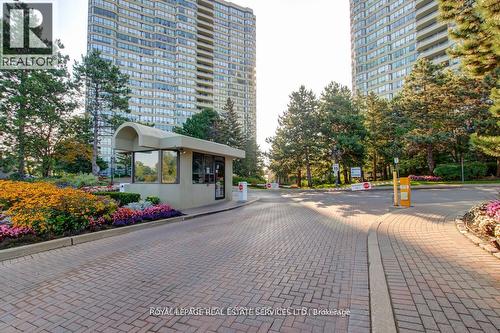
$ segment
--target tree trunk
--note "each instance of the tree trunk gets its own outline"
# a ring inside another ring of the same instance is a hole
[[[97,163],[98,151],[98,145],[99,123],[99,110],[100,112],[98,105],[98,89],[97,86],[94,94],[95,102],[96,109],[93,112],[93,142],[92,165],[92,173],[95,177],[99,175],[99,168]]]
[[[497,168],[496,177],[500,178],[500,156],[498,157],[497,158]]]
[[[302,187],[302,170],[299,168],[297,172],[297,183],[298,187]]]
[[[309,189],[310,188],[312,188],[312,183],[311,166],[309,156],[307,156],[306,159],[306,175]]]
[[[373,160],[373,180],[376,181],[377,181],[377,155],[378,154],[374,153]]]
[[[433,146],[431,145],[427,145],[427,160],[428,166],[430,173],[430,175],[434,175],[435,163],[433,152]]]
[[[26,168],[25,161],[25,134],[24,117],[20,117],[23,119],[20,122],[20,123],[17,135],[18,145],[18,157],[17,155],[18,163],[18,173],[20,177],[20,178],[24,178],[26,174],[25,172]]]
[[[343,174],[344,176],[344,184],[349,184],[348,171],[346,167],[344,166]]]
[[[385,165],[383,169],[383,174],[384,180],[388,180],[388,178],[387,165]]]

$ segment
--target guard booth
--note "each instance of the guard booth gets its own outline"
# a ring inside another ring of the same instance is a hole
[[[245,152],[225,145],[164,131],[135,123],[127,122],[118,128],[113,137],[113,147],[117,153],[127,153],[132,155],[132,183],[124,185],[124,192],[139,193],[143,199],[149,196],[155,196],[160,198],[162,202],[167,203],[178,209],[186,209],[209,205],[225,200],[232,201],[233,160],[245,158]]]

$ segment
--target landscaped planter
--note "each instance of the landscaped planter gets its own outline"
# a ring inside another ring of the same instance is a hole
[[[500,200],[494,200],[496,201],[485,202],[474,207],[464,216],[464,222],[468,230],[477,236],[500,249]]]
[[[34,183],[7,181],[0,181],[0,249],[9,248],[29,244],[33,244],[63,238],[147,222],[167,219],[180,216],[183,214],[165,204],[159,204],[155,205],[150,202],[132,202],[126,207],[118,207],[120,202],[115,201],[105,194],[99,196],[83,191],[71,188],[62,188],[46,183]],[[128,193],[108,192],[113,194],[126,194],[130,197],[118,196],[119,200],[129,202],[132,197],[140,200],[140,196]]]

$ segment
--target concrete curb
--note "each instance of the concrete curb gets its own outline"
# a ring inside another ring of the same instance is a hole
[[[167,219],[155,221],[123,227],[107,230],[79,235],[71,237],[67,237],[29,245],[0,250],[0,262],[21,257],[32,255],[38,253],[76,245],[116,236],[127,234],[135,231],[148,229],[164,225],[176,223],[219,213],[233,210],[250,205],[260,200],[261,199],[257,198],[244,203],[240,203],[234,206],[220,209],[216,209],[203,212]]]
[[[73,245],[70,237],[65,238],[57,239],[39,243],[13,248],[5,249],[0,251],[0,262],[6,260],[17,258],[51,250],[57,249]]]
[[[464,210],[463,215],[461,212],[454,220],[455,224],[459,232],[467,238],[473,243],[487,252],[499,259],[500,259],[500,251],[494,246],[490,244],[484,240],[478,237],[473,233],[469,231],[462,217],[467,213]],[[448,220],[453,220],[449,216]]]
[[[387,213],[371,225],[368,236],[368,253],[369,275],[370,304],[371,332],[376,333],[396,333],[397,331],[394,315],[389,292],[380,251],[377,232],[380,225],[384,220],[391,213]]]

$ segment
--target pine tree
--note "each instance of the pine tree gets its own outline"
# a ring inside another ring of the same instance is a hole
[[[451,51],[452,55],[459,58],[466,73],[484,81],[490,87],[492,104],[490,111],[492,115],[491,126],[472,135],[472,143],[485,153],[497,158],[497,176],[500,176],[500,53],[500,26],[499,22],[500,12],[500,2],[496,0],[440,0],[441,18],[453,24],[450,35],[458,43]]]
[[[363,165],[365,150],[363,143],[366,133],[363,122],[363,117],[360,110],[360,106],[356,104],[351,92],[348,88],[332,81],[324,90],[320,99],[320,116],[317,120],[321,125],[321,143],[323,151],[323,159],[332,160],[332,154],[335,162],[343,165],[344,181],[350,183],[349,170],[350,167]]]
[[[174,132],[180,134],[204,140],[216,142],[221,143],[220,124],[220,118],[217,112],[212,109],[207,108],[198,113],[194,115],[185,122],[182,127],[178,127],[174,128]]]
[[[386,148],[390,139],[390,130],[386,127],[387,119],[389,116],[390,110],[388,101],[384,100],[371,92],[368,96],[358,97],[359,102],[362,106],[365,127],[367,131],[366,142],[367,152],[371,159],[374,180],[377,180],[378,167],[379,163],[384,157],[384,148]]]
[[[235,109],[235,105],[231,98],[228,98],[224,107],[220,122],[220,129],[221,143],[222,143],[234,148],[243,149],[245,142],[242,132],[242,128],[240,120],[238,115]]]
[[[82,62],[74,65],[74,73],[76,81],[80,86],[85,87],[87,100],[86,107],[86,112],[92,122],[92,129],[93,133],[92,172],[95,176],[99,174],[98,157],[100,138],[103,134],[107,135],[112,133],[118,123],[123,121],[123,117],[120,117],[119,113],[126,113],[130,112],[128,105],[130,90],[127,85],[129,76],[121,73],[119,68],[106,59],[102,58],[100,52],[96,51],[92,51],[86,56],[82,57]]]
[[[280,118],[280,123],[283,127],[283,132],[287,141],[290,146],[290,150],[298,162],[299,169],[298,171],[299,187],[300,185],[300,169],[305,166],[308,187],[313,187],[311,167],[314,160],[318,155],[319,122],[318,121],[318,103],[315,95],[311,90],[307,90],[305,86],[301,86],[299,90],[291,94],[288,108],[284,115]]]
[[[435,65],[426,59],[421,59],[415,65],[411,74],[407,78],[400,95],[397,99],[398,106],[402,111],[408,124],[408,130],[405,135],[408,151],[412,153],[424,151],[426,156],[429,171],[432,175],[436,164],[434,155],[439,152],[450,153],[457,163],[466,151],[470,133],[483,127],[488,114],[485,101],[487,92],[481,82],[447,70],[443,70],[442,66]]]

